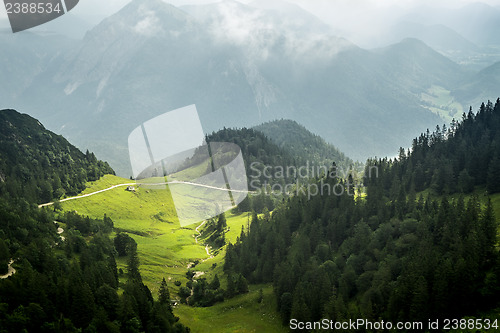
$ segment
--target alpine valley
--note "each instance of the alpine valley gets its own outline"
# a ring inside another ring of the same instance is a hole
[[[108,161],[118,174],[127,177],[131,175],[127,149],[127,137],[133,129],[145,121],[171,110],[193,104],[197,106],[205,131],[210,132],[225,127],[248,127],[281,118],[295,120],[361,162],[372,156],[392,156],[402,142],[408,142],[422,130],[457,119],[468,107],[496,97],[494,89],[483,89],[478,82],[485,73],[480,71],[500,59],[493,51],[480,49],[477,42],[470,42],[449,27],[445,32],[414,34],[410,28],[390,30],[403,32],[403,36],[387,37],[393,45],[378,43],[377,49],[364,49],[349,41],[333,34],[335,30],[298,6],[277,1],[256,2],[245,5],[235,1],[224,1],[216,4],[175,7],[160,0],[135,0],[87,32],[82,41],[52,34],[1,34],[1,41],[1,107],[20,109],[39,119],[52,130],[64,135],[79,147],[94,151],[97,157]],[[479,69],[471,69],[467,62],[461,66],[444,55],[461,53],[465,47],[476,52],[468,57],[484,65]],[[485,71],[492,77],[482,84],[494,84],[496,78],[494,69]],[[499,10],[489,6],[488,15],[500,17]],[[436,51],[428,45],[448,45]],[[489,47],[497,41],[487,40]]]
[[[0,33],[0,327],[0,332],[272,332],[337,330],[350,321],[349,332],[498,331],[500,323],[500,43],[500,8],[477,2],[445,10],[434,6],[394,7],[384,24],[371,29],[357,21],[348,26],[323,19],[336,13],[311,13],[293,3],[277,0],[245,2],[225,1],[211,4],[175,6],[160,0],[133,0],[94,26],[73,10],[75,26],[69,27],[72,15],[49,26],[58,33],[40,32]],[[150,119],[195,103],[211,157],[199,160],[200,148],[170,173],[137,180],[133,178],[128,148],[128,135]],[[191,224],[181,223],[180,209],[200,217],[214,192],[228,191],[233,207]],[[239,147],[246,172],[248,191],[231,189],[230,163],[235,153],[211,144],[222,142]],[[192,175],[208,175],[220,163],[225,186],[204,182]],[[241,202],[233,200],[236,192],[247,195]],[[74,38],[88,28],[83,39]]]

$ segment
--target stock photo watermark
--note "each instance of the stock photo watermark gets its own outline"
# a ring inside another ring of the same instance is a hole
[[[342,196],[346,194],[350,196],[356,196],[356,190],[362,187],[362,179],[374,177],[378,179],[379,171],[377,166],[369,167],[366,173],[361,173],[351,168],[345,169],[335,166],[317,165],[311,162],[307,161],[303,166],[277,166],[265,165],[260,162],[254,162],[250,164],[249,188],[251,192],[258,195],[263,193],[267,195],[281,196],[300,195],[305,196],[309,199],[316,196]]]
[[[169,190],[181,226],[185,226],[215,217],[234,208],[250,194],[281,195],[285,196],[296,195],[311,198],[319,195],[338,196],[346,195],[355,196],[357,189],[361,188],[361,178],[378,177],[378,169],[374,167],[367,170],[366,174],[362,174],[350,168],[345,170],[335,166],[319,166],[307,161],[303,166],[271,166],[256,162],[250,163],[248,176],[241,149],[236,144],[225,142],[207,142],[195,104],[183,108],[168,112],[147,121],[134,129],[128,137],[128,147],[133,176],[138,186],[152,190]]]
[[[73,9],[79,2],[79,0],[4,0],[5,9],[10,22],[13,33],[23,31],[49,22],[65,14]]]
[[[248,196],[248,183],[244,161],[240,147],[232,143],[220,142],[207,142],[202,127],[195,104],[187,107],[168,112],[146,122],[136,128],[129,136],[128,140],[129,154],[134,178],[139,186],[154,190],[169,190],[175,207],[180,224],[184,226],[196,223],[214,217],[235,207]]]

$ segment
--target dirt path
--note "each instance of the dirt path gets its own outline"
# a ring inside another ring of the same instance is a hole
[[[201,235],[201,232],[198,230],[201,228],[208,222],[206,221],[205,221],[201,224],[195,229],[198,234],[199,235],[195,236],[195,241],[197,245],[198,243],[198,237],[202,236]],[[213,259],[214,257],[210,252],[210,248],[207,244],[205,247],[205,250],[207,254],[208,257],[209,255],[209,258],[204,259],[200,262],[204,262],[210,259]]]
[[[193,186],[200,187],[217,190],[222,191],[228,191],[228,188],[221,188],[207,185],[194,183],[190,182],[180,181],[170,181],[172,182],[163,183],[157,185],[159,185],[180,184],[192,185]],[[254,193],[254,192],[246,190],[247,191],[230,189],[229,191],[231,192],[238,193]],[[155,184],[152,185],[156,185],[158,184]]]
[[[8,265],[8,270],[7,274],[3,275],[0,275],[0,279],[5,279],[11,276],[16,273],[16,271],[12,266],[12,265],[14,262],[15,261],[11,259]]]
[[[198,226],[195,230],[198,234],[199,235],[195,236],[195,241],[197,245],[198,243],[198,237],[201,236],[201,232],[198,230],[202,227],[208,222],[206,221],[203,222],[203,223]]]
[[[5,279],[15,274],[16,272],[16,271],[12,266],[15,260],[11,259],[8,265],[8,270],[7,274],[4,275],[0,275],[0,279]],[[59,227],[58,226],[57,232],[60,236],[62,241],[65,241],[65,237],[61,235],[64,231],[64,229]],[[57,225],[58,222],[56,221],[53,222]]]
[[[58,202],[63,202],[71,200],[79,199],[87,197],[101,193],[120,187],[126,186],[143,185],[156,186],[176,184],[183,184],[206,188],[211,189],[223,191],[228,191],[228,188],[221,188],[207,185],[181,181],[170,181],[172,182],[156,183],[134,183],[120,184],[109,187],[109,188],[83,195],[62,199]],[[42,204],[38,205],[38,209],[39,208],[50,206],[54,204],[54,202],[50,202]],[[250,191],[231,190],[231,192],[238,193],[255,193]]]
[[[131,183],[127,184],[121,184],[112,186],[106,189],[101,190],[91,193],[83,195],[73,197],[62,199],[61,198],[60,202],[63,202],[71,200],[79,199],[87,197],[104,192],[114,189],[119,187],[136,185],[136,183]],[[53,202],[48,202],[50,203],[41,204],[37,207],[40,208],[53,205],[55,203]]]

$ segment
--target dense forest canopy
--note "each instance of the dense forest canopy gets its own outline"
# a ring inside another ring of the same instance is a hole
[[[229,274],[242,274],[252,283],[272,282],[280,314],[285,324],[292,318],[302,321],[313,321],[328,318],[339,320],[365,318],[369,320],[426,320],[433,317],[448,318],[474,314],[497,306],[500,293],[500,265],[498,249],[497,225],[491,201],[483,196],[465,195],[475,188],[484,188],[489,193],[498,192],[497,179],[500,169],[498,163],[500,123],[500,100],[493,107],[492,103],[483,104],[477,114],[469,113],[459,122],[454,122],[449,130],[440,128],[433,134],[427,132],[416,139],[409,154],[402,150],[398,159],[369,160],[366,170],[378,170],[366,179],[366,197],[336,196],[320,194],[312,197],[301,195],[290,198],[274,210],[273,214],[260,218],[255,215],[249,229],[242,233],[236,244],[228,245],[224,269]],[[317,181],[326,181],[332,185],[343,184],[344,180],[326,177]],[[450,199],[446,193],[461,193]],[[428,189],[426,196],[416,192]]]
[[[413,140],[411,152],[407,153],[401,147],[398,159],[394,161],[383,160],[368,160],[367,167],[375,166],[379,169],[380,177],[369,179],[369,184],[376,182],[383,184],[384,190],[383,194],[390,198],[395,198],[399,193],[391,192],[391,186],[396,183],[400,183],[405,193],[416,192],[429,188],[438,194],[465,193],[471,193],[476,186],[485,186],[489,194],[500,192],[500,98],[494,106],[490,101],[481,105],[477,114],[472,113],[472,107],[467,114],[464,113],[461,121],[453,121],[448,129],[445,124],[441,127],[437,126],[433,134],[428,131]]]
[[[276,203],[297,191],[297,187],[308,183],[319,174],[327,172],[329,167],[334,163],[339,167],[339,174],[344,176],[362,170],[362,164],[354,162],[334,147],[295,122],[286,120],[280,120],[275,122],[270,122],[254,128],[231,129],[225,128],[207,136],[207,142],[229,142],[238,145],[241,149],[245,163],[250,191],[260,193],[256,196],[250,196],[237,207],[239,211],[253,210],[259,213],[273,210]],[[293,185],[294,190],[284,191],[288,184]],[[273,195],[266,195],[272,192]]]

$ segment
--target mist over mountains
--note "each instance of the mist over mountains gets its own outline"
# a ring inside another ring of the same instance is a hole
[[[478,15],[490,14],[482,22],[458,29],[455,23],[462,19],[466,8],[446,21],[416,15],[412,23],[399,23],[404,27],[382,37],[393,45],[367,50],[334,33],[334,29],[298,6],[279,1],[256,1],[247,5],[234,1],[224,1],[217,4],[175,7],[160,0],[135,0],[90,30],[81,41],[50,34],[41,35],[28,32],[14,35],[0,34],[0,42],[7,47],[0,49],[0,108],[14,108],[30,114],[83,149],[94,150],[99,158],[107,160],[119,174],[130,176],[126,138],[138,125],[165,112],[196,103],[206,133],[225,127],[253,126],[276,119],[293,119],[333,144],[352,158],[362,160],[372,156],[394,155],[402,142],[407,142],[423,130],[447,122],[477,100],[496,99],[495,84],[500,77],[495,70],[493,49],[500,44],[496,18],[499,10],[484,5]],[[472,56],[467,64],[460,65],[444,55]],[[483,88],[485,75],[491,77],[491,86]],[[491,55],[473,59],[487,48]],[[489,34],[473,38],[480,30]],[[474,15],[469,21],[478,21]]]

